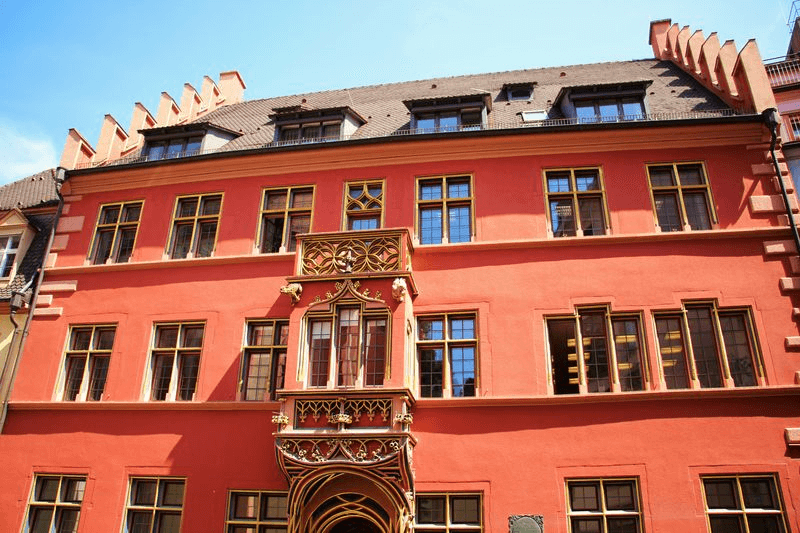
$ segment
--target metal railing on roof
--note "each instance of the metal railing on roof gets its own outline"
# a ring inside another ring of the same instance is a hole
[[[790,55],[764,60],[765,68],[772,88],[779,87],[800,83],[800,56],[796,55]]]
[[[365,135],[361,134],[355,135],[284,140],[273,141],[268,143],[258,143],[237,147],[235,151],[260,150],[272,148],[340,142],[352,140],[404,136],[438,135],[459,132],[505,130],[517,130],[529,128],[543,128],[603,124],[635,123],[714,118],[738,115],[742,113],[730,108],[721,109],[668,113],[649,113],[645,114],[589,117],[556,118],[532,121],[502,122],[480,125],[463,125],[438,128],[398,129]],[[166,154],[162,153],[155,156],[136,154],[108,161],[77,164],[76,169],[115,166],[183,158],[232,151],[224,147],[207,150],[196,150]]]

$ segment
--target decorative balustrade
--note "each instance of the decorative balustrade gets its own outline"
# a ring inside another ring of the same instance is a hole
[[[411,271],[411,254],[413,250],[407,229],[394,230],[379,230],[308,234],[299,236],[297,274],[301,276],[335,276],[343,274],[365,274]]]
[[[276,439],[276,445],[282,454],[298,462],[322,463],[334,460],[356,463],[367,463],[381,461],[398,454],[402,446],[406,445],[406,439],[404,435],[386,435],[370,436],[326,437],[281,437]]]

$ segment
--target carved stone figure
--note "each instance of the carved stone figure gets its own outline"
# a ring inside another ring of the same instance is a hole
[[[291,283],[287,285],[280,288],[280,292],[284,294],[288,294],[291,298],[292,304],[296,304],[300,299],[301,294],[303,289],[301,283]]]

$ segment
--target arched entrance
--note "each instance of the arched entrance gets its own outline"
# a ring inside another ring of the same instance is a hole
[[[336,524],[330,529],[329,533],[382,533],[375,524],[363,518],[357,517],[348,518]]]

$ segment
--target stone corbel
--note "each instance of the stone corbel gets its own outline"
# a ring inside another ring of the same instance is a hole
[[[281,287],[279,291],[283,294],[287,294],[290,296],[292,305],[294,305],[299,302],[303,289],[301,283],[291,283]]]

